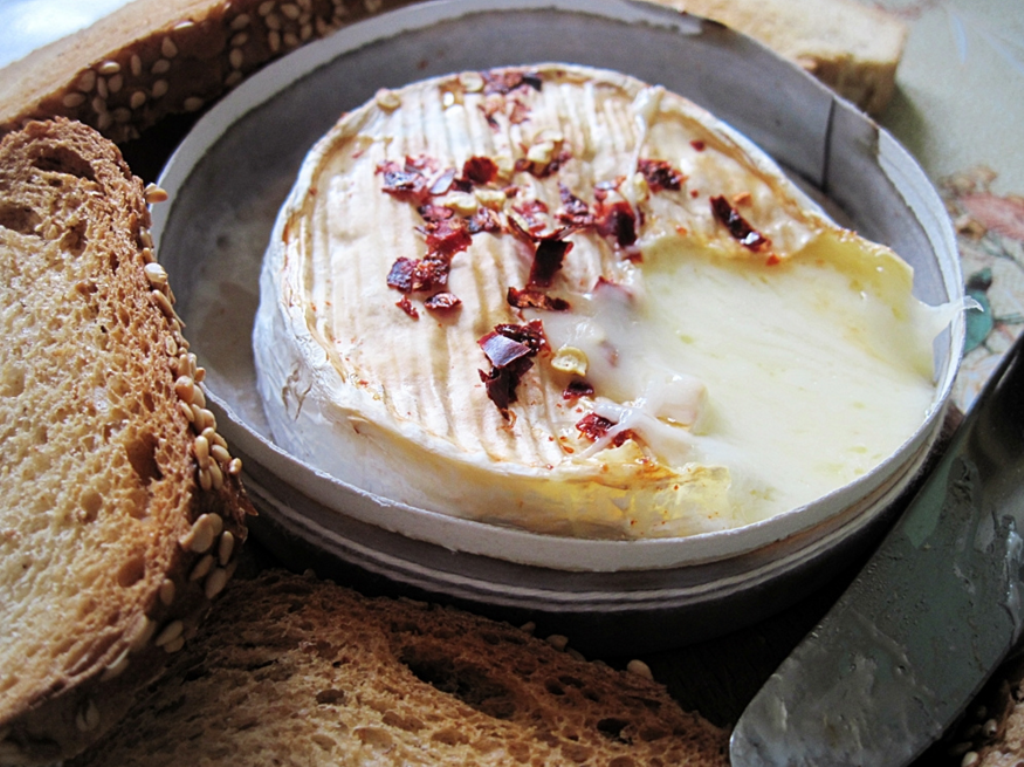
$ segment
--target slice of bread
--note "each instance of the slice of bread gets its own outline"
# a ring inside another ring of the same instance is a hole
[[[410,2],[406,0],[134,0],[91,26],[40,49],[0,71],[0,133],[16,128],[28,119],[64,116],[85,122],[118,143],[134,138],[166,115],[197,111],[267,62],[365,16]]]
[[[146,199],[161,196],[131,175],[116,147],[83,124],[61,120],[32,124],[0,141],[0,425],[0,745],[0,764],[28,764],[54,760],[79,751],[123,714],[133,691],[183,643],[229,576],[251,507],[237,479],[240,465],[227,453],[197,381],[202,378],[175,316],[166,273],[153,259]]]
[[[908,31],[903,21],[881,8],[852,0],[739,0],[654,0],[679,10],[711,18],[752,37],[797,63],[838,93],[871,114],[880,114],[894,94],[896,71],[903,52]]]
[[[197,111],[271,60],[365,16],[408,4],[411,0],[135,0],[96,24],[44,47],[0,70],[0,133],[14,129],[28,120],[61,115],[88,123],[119,144],[133,138],[168,115]],[[906,29],[898,19],[878,9],[845,0],[655,0],[680,10],[707,16],[754,37],[806,68],[842,95],[872,113],[879,113],[893,94],[896,68],[902,53]]]
[[[643,675],[579,659],[521,629],[453,609],[387,598],[370,599],[316,578],[270,569],[251,581],[236,580],[200,633],[175,660],[166,677],[148,689],[121,725],[72,764],[78,767],[114,767],[180,765],[466,765],[727,765],[727,732],[679,708],[663,687]]]

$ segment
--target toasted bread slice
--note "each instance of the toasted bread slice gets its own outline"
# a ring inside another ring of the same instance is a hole
[[[15,129],[26,121],[60,115],[90,124],[118,143],[132,139],[168,115],[198,111],[271,60],[365,16],[408,4],[410,0],[135,0],[91,26],[40,49],[0,70],[0,133]],[[881,111],[894,92],[896,68],[902,54],[906,33],[905,25],[891,14],[847,0],[654,0],[680,10],[709,17],[761,40],[780,54],[795,60],[841,94],[873,114]]]
[[[189,765],[516,765],[726,765],[727,733],[697,715],[682,711],[662,686],[642,675],[584,661],[521,629],[448,608],[386,598],[369,599],[317,578],[270,570],[251,581],[236,580],[216,611],[161,681],[149,688],[119,727],[73,763],[78,767]]]
[[[31,124],[0,143],[0,476],[0,765],[52,761],[79,751],[123,714],[133,689],[161,667],[169,651],[178,650],[229,575],[251,508],[238,481],[239,463],[228,454],[197,380],[202,379],[174,314],[166,273],[153,259],[145,190],[122,160],[117,148],[85,125],[61,120]]]

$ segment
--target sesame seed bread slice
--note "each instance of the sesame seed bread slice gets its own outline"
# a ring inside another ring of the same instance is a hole
[[[121,725],[73,763],[74,767],[253,765],[519,765],[727,765],[727,733],[694,714],[683,712],[662,687],[645,676],[578,659],[523,630],[453,609],[387,598],[367,598],[326,581],[270,569],[251,581],[236,580],[198,636],[175,660],[167,675],[146,691]]]
[[[28,120],[62,116],[86,122],[119,144],[132,139],[169,115],[198,111],[270,61],[364,17],[408,4],[411,0],[135,0],[91,26],[40,49],[0,70],[0,133],[13,130]],[[906,34],[905,24],[889,13],[848,0],[655,0],[661,4],[714,19],[754,37],[805,68],[835,90],[874,115],[882,111],[894,92],[896,68],[902,55]]]
[[[0,143],[0,542],[0,765],[48,762],[80,751],[125,711],[135,686],[147,682],[171,652],[179,650],[230,574],[251,508],[237,479],[240,465],[227,451],[197,381],[202,378],[175,316],[166,274],[153,258],[145,190],[123,161],[117,148],[86,125],[59,120],[33,123]]]

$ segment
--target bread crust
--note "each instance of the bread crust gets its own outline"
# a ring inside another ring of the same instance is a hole
[[[0,78],[0,133],[16,129],[30,120],[61,116],[87,123],[118,144],[138,137],[141,132],[168,115],[198,111],[268,62],[367,15],[407,4],[407,0],[135,0],[86,29],[45,46],[3,69]]]
[[[0,582],[0,765],[50,763],[78,752],[123,716],[135,689],[149,681],[192,634],[233,571],[252,508],[239,482],[240,464],[224,450],[209,458],[199,447],[222,443],[198,382],[202,377],[182,335],[165,273],[153,258],[148,202],[164,195],[133,177],[116,147],[85,125],[61,119],[30,124],[0,141],[0,267],[5,271],[0,314],[23,331],[17,338],[5,324],[2,369],[19,371],[20,390],[5,379],[4,414],[17,413],[16,426],[0,434],[3,465],[0,478],[0,557],[7,563],[24,562],[23,568],[7,567]],[[10,478],[33,476],[33,486]],[[16,339],[46,337],[32,345]],[[34,520],[45,520],[43,531],[34,530]]]
[[[564,642],[537,639],[524,630],[457,610],[400,599],[369,598],[317,578],[271,569],[252,581],[236,581],[216,612],[160,682],[149,689],[119,728],[73,763],[75,767],[243,764],[252,765],[562,765],[727,765],[727,732],[680,708],[663,687],[642,674],[588,662],[563,650]]]

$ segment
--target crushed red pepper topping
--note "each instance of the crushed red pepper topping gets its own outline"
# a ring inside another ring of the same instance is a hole
[[[498,174],[498,167],[494,160],[489,157],[483,156],[475,156],[466,160],[463,166],[462,177],[477,185],[485,185],[495,180]]]
[[[400,256],[393,264],[387,278],[388,286],[405,294],[442,288],[446,286],[451,263],[447,258],[428,255],[422,259],[410,259]]]
[[[457,296],[449,292],[440,292],[429,297],[424,300],[424,305],[427,310],[444,312],[458,308],[462,302]]]
[[[550,287],[555,275],[561,269],[565,255],[572,249],[574,243],[563,240],[552,238],[544,238],[538,243],[528,278],[528,287]]]
[[[664,190],[679,191],[686,179],[685,175],[665,160],[639,159],[638,164],[638,169],[645,179],[651,191],[655,193]]]
[[[595,391],[592,385],[584,379],[573,379],[567,386],[562,395],[564,400],[573,400],[587,396],[593,396]]]
[[[483,93],[488,94],[498,94],[505,95],[521,87],[529,87],[540,92],[542,88],[542,81],[540,76],[536,73],[517,70],[506,70],[498,71],[493,70],[480,73],[484,81]]]
[[[553,311],[568,311],[571,307],[568,301],[561,298],[550,296],[538,290],[528,288],[520,290],[510,286],[507,295],[507,303],[514,308],[530,308]]]
[[[592,441],[596,441],[604,437],[616,423],[591,411],[575,424],[582,435]],[[614,447],[619,447],[629,439],[635,438],[635,433],[627,429],[615,434],[611,442]]]
[[[415,320],[419,320],[419,314],[417,309],[413,306],[409,300],[408,295],[403,295],[401,299],[395,304],[401,309],[410,317]]]
[[[631,206],[625,201],[619,201],[608,205],[598,203],[596,218],[596,226],[599,234],[614,239],[618,246],[624,248],[634,244],[637,239],[637,221]]]
[[[745,247],[754,252],[762,252],[770,247],[771,241],[751,226],[723,195],[719,195],[710,198],[712,212],[716,219],[726,227],[732,237]]]
[[[578,228],[586,228],[594,225],[594,218],[586,202],[576,196],[563,184],[559,182],[559,190],[562,207],[556,212],[556,218],[563,223]]]
[[[548,346],[542,323],[538,319],[525,324],[499,324],[489,333],[479,339],[478,343],[492,365],[490,372],[478,371],[489,397],[498,408],[505,420],[513,420],[509,405],[517,400],[517,387],[521,379],[533,366],[533,357]]]

